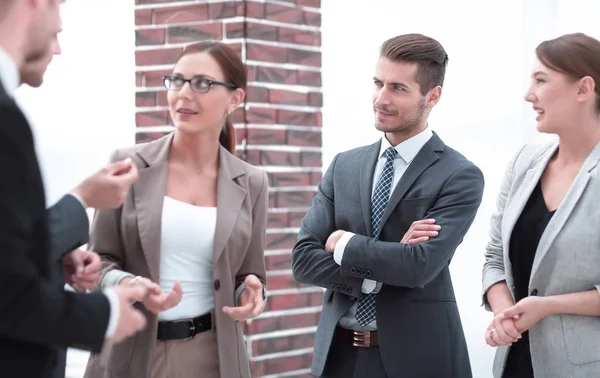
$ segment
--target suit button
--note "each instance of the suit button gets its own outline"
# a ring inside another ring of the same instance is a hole
[[[331,284],[331,289],[334,290],[335,290],[336,286],[335,284]]]
[[[352,274],[356,274],[356,268],[355,267],[351,267],[350,271]]]
[[[364,276],[368,275],[367,274],[365,269],[362,269],[361,271],[361,275]]]
[[[371,277],[372,274],[370,270],[367,270],[367,277]]]
[[[537,289],[533,289],[530,294],[532,296],[536,296],[538,295],[538,291]]]
[[[219,279],[216,279],[214,282],[214,290],[217,291],[220,289],[220,283]]]

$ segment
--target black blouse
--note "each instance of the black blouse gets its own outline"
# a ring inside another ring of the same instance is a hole
[[[509,246],[509,256],[512,267],[512,272],[514,280],[514,286],[515,300],[518,301],[528,296],[528,289],[531,271],[538,244],[545,229],[555,212],[547,209],[541,188],[541,182],[538,182],[513,229]],[[521,339],[511,345],[503,378],[534,378],[529,345],[528,332],[524,332]]]

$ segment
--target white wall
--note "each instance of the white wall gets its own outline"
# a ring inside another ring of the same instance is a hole
[[[64,53],[53,61],[47,73],[42,87],[35,89],[24,87],[19,89],[17,99],[26,112],[33,126],[49,204],[54,202],[85,178],[107,163],[110,152],[116,148],[135,143],[135,120],[134,1],[116,0],[72,0],[62,5],[63,31],[59,38]],[[67,378],[82,376],[88,353],[77,350],[70,350],[68,356]]]
[[[435,38],[444,46],[450,57],[442,98],[430,116],[430,125],[448,145],[458,150],[480,167],[484,173],[486,184],[483,201],[474,223],[450,264],[458,303],[469,348],[474,378],[490,378],[494,350],[484,343],[484,331],[492,317],[480,305],[481,271],[484,260],[483,255],[488,238],[489,219],[495,208],[495,200],[506,163],[519,146],[529,141],[546,139],[536,133],[533,111],[523,99],[529,80],[530,66],[534,58],[534,48],[541,41],[568,32],[583,31],[599,39],[600,29],[594,16],[600,15],[600,3],[593,0],[512,0],[492,1],[470,0],[435,0],[424,2],[389,0],[380,0],[368,2],[348,1],[340,4],[336,1],[323,1],[322,17],[323,21],[324,171],[338,152],[376,141],[381,135],[373,126],[371,98],[372,78],[380,44],[387,38],[399,34],[418,32]]]

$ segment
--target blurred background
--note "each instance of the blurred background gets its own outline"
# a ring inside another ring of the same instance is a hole
[[[492,316],[481,307],[480,288],[484,249],[488,239],[488,226],[505,165],[520,145],[549,138],[536,133],[533,109],[523,100],[537,43],[570,32],[583,32],[600,39],[600,2],[593,0],[433,0],[425,2],[398,0],[208,0],[73,0],[62,5],[63,31],[59,38],[64,52],[51,65],[41,89],[21,88],[17,98],[32,120],[50,205],[107,162],[112,149],[154,139],[172,131],[160,76],[169,72],[181,46],[201,39],[221,39],[236,46],[248,68],[249,86],[246,101],[235,113],[239,156],[269,172],[271,187],[266,256],[269,296],[266,312],[246,324],[247,346],[255,377],[309,377],[312,343],[321,308],[322,289],[296,284],[291,277],[290,254],[301,219],[310,205],[325,168],[338,152],[376,141],[381,136],[373,127],[371,100],[372,78],[380,44],[393,35],[418,32],[439,40],[450,57],[442,99],[430,116],[430,126],[448,145],[461,152],[483,169],[486,181],[484,198],[474,223],[452,261],[451,268],[475,377],[490,378],[494,350],[484,343],[484,330]],[[81,377],[87,360],[87,352],[70,349],[67,377]]]

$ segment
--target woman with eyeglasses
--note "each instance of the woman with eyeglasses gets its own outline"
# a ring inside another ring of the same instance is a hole
[[[111,160],[131,158],[139,169],[139,179],[128,193],[121,208],[114,210],[100,210],[94,216],[89,247],[101,256],[104,264],[99,287],[118,285],[144,285],[148,290],[147,299],[135,305],[147,316],[147,328],[119,345],[106,345],[101,354],[90,356],[85,378],[124,378],[251,377],[248,359],[240,322],[262,313],[266,299],[264,252],[268,195],[267,173],[234,157],[236,141],[230,114],[243,102],[247,80],[245,66],[232,48],[220,42],[206,41],[187,46],[176,63],[172,74],[164,77],[170,115],[176,131],[158,140],[115,151]]]

